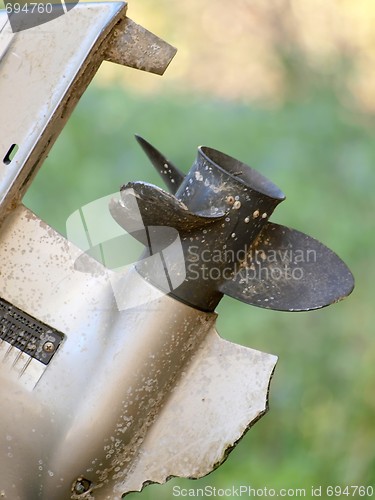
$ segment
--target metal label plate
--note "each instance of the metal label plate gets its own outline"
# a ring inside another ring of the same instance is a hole
[[[0,298],[0,338],[8,343],[15,348],[46,365],[48,364],[63,340],[64,336],[63,334],[36,319],[4,300]]]

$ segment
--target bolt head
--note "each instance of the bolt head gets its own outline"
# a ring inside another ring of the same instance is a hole
[[[80,477],[76,481],[73,485],[73,492],[79,495],[83,494],[89,491],[92,483],[88,480],[84,478]]]
[[[53,342],[47,341],[43,346],[43,350],[48,353],[53,353],[55,350],[55,346]]]

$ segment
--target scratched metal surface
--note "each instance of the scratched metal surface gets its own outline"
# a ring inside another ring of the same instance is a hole
[[[165,71],[177,51],[172,46],[125,17],[127,8],[126,3],[120,2],[101,3],[78,5],[66,14],[44,25],[13,34],[4,11],[0,13],[0,107],[1,111],[0,138],[0,218],[21,200],[24,193],[68,119],[75,106],[91,81],[103,60],[107,60],[132,67],[160,74]],[[5,160],[13,145],[18,145],[18,150],[10,162]]]
[[[127,295],[129,308],[118,311],[111,286],[111,272],[97,264],[95,275],[74,270],[74,261],[82,253],[21,205],[4,223],[0,247],[1,273],[0,296],[65,334],[65,339],[32,391],[18,376],[16,367],[0,364],[1,400],[6,411],[0,412],[0,426],[7,431],[0,436],[0,484],[6,498],[11,500],[85,498],[113,500],[130,491],[138,490],[149,481],[163,483],[171,476],[202,477],[219,464],[252,423],[265,414],[270,380],[276,361],[274,356],[232,344],[219,338],[214,328],[216,315],[199,311],[161,293],[132,270],[122,277],[124,287],[134,292]],[[71,485],[80,475],[92,482],[93,491],[84,497],[71,494]],[[146,306],[132,303],[135,292],[150,302]]]

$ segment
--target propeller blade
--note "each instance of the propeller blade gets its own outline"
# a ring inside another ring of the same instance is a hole
[[[205,216],[193,213],[189,211],[185,204],[180,201],[174,196],[160,188],[153,185],[141,182],[130,182],[121,189],[121,200],[111,200],[109,207],[111,215],[121,227],[145,244],[146,244],[145,237],[144,228],[150,226],[164,226],[175,228],[179,233],[183,234],[206,227],[223,219],[227,215],[223,212],[219,212],[214,216]]]
[[[268,223],[264,228],[249,252],[247,261],[242,263],[233,280],[224,282],[219,289],[222,293],[252,305],[270,309],[286,311],[305,311],[321,308],[339,301],[351,293],[354,287],[354,278],[350,271],[341,259],[332,251],[318,241],[303,233],[277,224]]]
[[[168,188],[171,193],[175,194],[178,188],[185,178],[185,174],[182,172],[160,152],[153,146],[147,141],[139,135],[135,135],[137,141],[140,145],[152,164],[158,172],[163,180],[166,184]]]

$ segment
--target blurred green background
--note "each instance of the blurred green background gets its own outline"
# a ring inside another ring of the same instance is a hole
[[[314,485],[375,485],[375,379],[374,292],[375,136],[375,8],[373,1],[305,0],[234,0],[229,4],[223,0],[191,0],[178,3],[169,0],[130,2],[129,16],[179,47],[179,52],[163,79],[105,63],[74,113],[24,200],[26,205],[64,234],[66,218],[80,206],[115,191],[128,180],[143,180],[162,185],[132,137],[137,132],[152,142],[186,172],[194,160],[197,146],[203,144],[217,148],[248,163],[273,180],[287,194],[287,201],[280,206],[272,220],[297,228],[321,240],[343,258],[356,276],[356,288],[350,299],[318,312],[289,314],[256,309],[225,297],[219,307],[218,331],[228,340],[280,356],[271,387],[270,412],[253,427],[219,469],[197,482],[174,479],[165,485],[148,487],[140,494],[130,494],[129,499],[171,499],[173,484],[193,489],[207,485],[219,487],[247,484],[257,488],[309,488]]]

